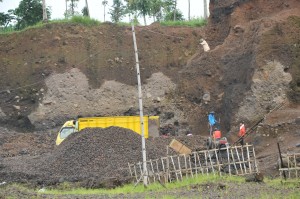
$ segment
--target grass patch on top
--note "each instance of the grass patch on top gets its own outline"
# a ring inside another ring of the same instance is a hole
[[[206,25],[207,24],[207,20],[200,18],[194,18],[196,19],[192,19],[189,21],[164,21],[160,22],[161,25],[166,26],[180,26],[197,27],[201,27]]]
[[[36,24],[32,26],[29,26],[21,30],[15,30],[15,27],[13,26],[8,27],[0,29],[0,34],[7,34],[16,32],[20,32],[25,31],[31,29],[40,28],[44,27],[49,24],[60,24],[67,23],[80,24],[86,26],[96,26],[101,24],[101,22],[95,19],[89,18],[90,17],[78,16],[73,16],[72,18],[68,19],[59,19],[49,20],[49,21],[45,23],[41,21]]]

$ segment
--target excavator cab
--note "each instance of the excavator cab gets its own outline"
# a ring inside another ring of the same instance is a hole
[[[58,145],[66,138],[71,134],[75,132],[76,121],[72,120],[66,122],[65,123],[60,130],[57,137],[56,141],[56,145]]]

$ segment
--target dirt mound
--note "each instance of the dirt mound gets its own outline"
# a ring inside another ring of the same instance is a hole
[[[104,129],[100,128],[86,129],[78,133],[74,133],[60,145],[51,152],[45,155],[33,157],[29,156],[21,156],[12,158],[2,165],[1,177],[7,181],[28,181],[35,185],[52,185],[66,181],[73,182],[80,182],[83,187],[109,187],[122,184],[130,179],[128,168],[128,163],[136,163],[142,161],[141,136],[130,130],[117,127],[110,127]],[[156,159],[167,155],[167,146],[173,138],[171,137],[165,138],[146,139],[147,159]],[[194,149],[203,147],[204,139],[199,136],[189,136],[176,138],[181,142]],[[173,151],[169,150],[169,154],[177,154]]]

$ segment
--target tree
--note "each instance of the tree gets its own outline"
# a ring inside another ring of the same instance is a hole
[[[105,10],[106,6],[108,3],[108,1],[107,0],[103,0],[102,3],[102,4],[104,7],[104,23],[105,21],[105,17],[106,11]]]
[[[163,15],[164,13],[164,20],[167,21],[177,20],[181,21],[184,20],[182,12],[178,9],[176,7],[177,0],[164,0],[163,5],[164,11]]]
[[[125,13],[125,7],[122,2],[121,0],[113,0],[113,3],[112,8],[114,9],[110,9],[109,15],[110,13],[112,21],[112,22],[116,22],[115,23],[119,22],[124,15]]]
[[[8,13],[0,12],[0,27],[5,27],[3,28],[9,27],[7,26],[11,23],[9,22],[12,22],[14,19],[15,21],[14,10],[8,10]],[[0,0],[1,3],[3,1],[1,0]],[[9,26],[13,27],[12,25]]]
[[[87,15],[84,15],[90,17],[90,14],[87,0],[85,0],[85,6],[84,10],[85,8],[85,14]]]
[[[71,17],[75,15],[80,15],[80,13],[76,11],[75,10],[76,6],[77,8],[77,4],[76,2],[80,1],[78,0],[66,0],[66,10],[64,14],[65,16],[65,18],[67,18]],[[68,5],[68,1],[70,1],[69,7]]]
[[[16,17],[17,22],[16,27],[18,30],[25,28],[25,27],[33,25],[43,20],[43,6],[41,2],[41,0],[22,0],[17,8],[13,12]],[[48,8],[47,11],[47,15],[49,19],[51,14]]]
[[[164,5],[164,1],[162,0],[152,0],[150,6],[150,12],[154,19],[154,20],[159,21],[162,19],[162,9]]]
[[[144,24],[146,25],[146,16],[151,14],[151,1],[147,0],[127,0],[128,4],[128,10],[132,11],[132,13],[137,12],[138,14],[143,16],[144,20]]]
[[[9,10],[7,14],[6,13],[2,13],[1,11],[0,16],[0,26],[2,26],[7,27],[9,23],[15,19],[15,18],[12,13],[13,13],[13,10]]]
[[[66,5],[65,3],[66,6],[65,8],[66,8],[64,15],[65,15],[65,18],[67,18],[68,8],[68,0],[65,0]]]
[[[164,20],[167,21],[173,21],[174,19],[174,15],[175,17],[175,21],[182,21],[184,20],[182,12],[180,10],[176,9],[177,10],[172,10],[172,12],[167,12],[164,17]],[[174,14],[175,12],[175,16]]]

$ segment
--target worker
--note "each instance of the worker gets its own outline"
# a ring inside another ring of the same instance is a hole
[[[213,138],[214,140],[218,140],[221,139],[221,131],[217,128],[216,127],[213,133]]]
[[[200,43],[203,47],[204,51],[206,52],[210,51],[210,48],[208,44],[204,39],[200,39]]]
[[[215,112],[213,111],[211,111],[208,115],[209,126],[210,130],[210,137],[212,135],[212,131],[214,126],[217,125],[217,120],[215,118],[215,114],[214,116]]]
[[[246,131],[245,127],[244,122],[241,122],[240,125],[239,134],[238,134],[240,141],[240,143],[243,147],[244,143],[244,138]]]

